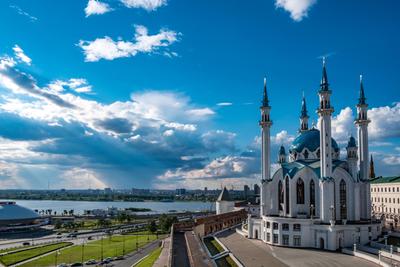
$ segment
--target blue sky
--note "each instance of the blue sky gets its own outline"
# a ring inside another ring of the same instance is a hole
[[[333,135],[343,149],[350,134],[356,134],[353,121],[359,86],[359,75],[363,74],[366,93],[370,107],[370,151],[374,155],[377,175],[395,175],[400,173],[400,133],[399,54],[400,38],[398,32],[400,20],[396,13],[400,5],[397,1],[360,1],[272,0],[246,1],[120,0],[58,2],[48,1],[0,1],[0,60],[0,113],[2,124],[0,128],[0,185],[5,188],[62,188],[112,187],[117,188],[143,187],[162,188],[188,187],[193,188],[228,186],[240,187],[245,183],[255,183],[259,178],[259,108],[263,77],[267,75],[269,95],[272,107],[272,158],[275,163],[277,147],[282,143],[288,148],[297,131],[301,97],[304,90],[312,122],[316,120],[317,92],[321,74],[321,56],[326,55],[329,80],[333,91],[332,102],[335,108]]]

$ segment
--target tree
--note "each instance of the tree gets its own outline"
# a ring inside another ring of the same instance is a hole
[[[167,232],[169,231],[173,223],[179,222],[176,216],[172,216],[164,214],[162,214],[159,218],[159,224],[162,231]]]
[[[151,222],[147,225],[148,227],[148,231],[152,232],[150,233],[155,233],[157,230],[157,226],[155,220],[151,220]]]

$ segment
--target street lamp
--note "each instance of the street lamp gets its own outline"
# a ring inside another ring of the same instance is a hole
[[[81,262],[83,266],[84,258],[84,248],[85,242],[86,241],[82,240],[82,245],[81,258]]]

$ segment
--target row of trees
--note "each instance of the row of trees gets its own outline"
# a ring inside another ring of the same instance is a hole
[[[157,222],[155,220],[151,220],[149,224],[148,225],[148,230],[152,233],[158,232],[156,231],[159,230],[162,232],[169,232],[170,228],[171,228],[172,224],[178,222],[178,220],[176,216],[175,216],[163,214],[159,217],[158,221],[158,225]]]

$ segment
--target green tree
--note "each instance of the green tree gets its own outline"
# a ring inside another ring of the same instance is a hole
[[[176,216],[166,215],[167,214],[162,214],[159,218],[159,222],[160,228],[162,231],[167,232],[169,231],[173,223],[179,222]]]
[[[154,233],[157,231],[157,226],[155,220],[151,220],[151,222],[147,225],[148,229],[149,232]]]

